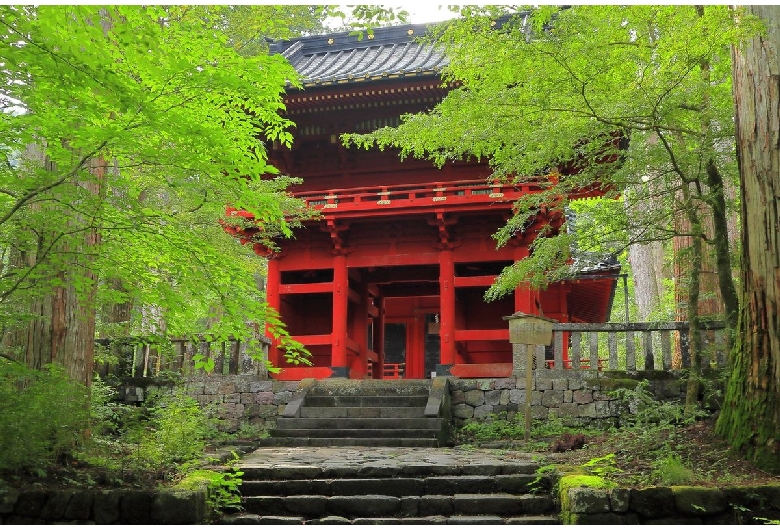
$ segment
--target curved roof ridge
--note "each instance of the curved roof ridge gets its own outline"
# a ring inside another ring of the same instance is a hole
[[[273,42],[271,46],[271,53],[279,53],[289,60],[301,77],[304,85],[338,82],[360,81],[376,77],[438,72],[448,62],[445,56],[430,43],[421,43],[418,38],[426,33],[429,26],[423,23],[374,29],[373,33],[359,38],[355,33],[343,32]]]

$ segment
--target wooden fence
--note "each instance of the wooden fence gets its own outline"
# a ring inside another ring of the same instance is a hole
[[[636,371],[641,370],[667,371],[691,366],[689,347],[689,327],[687,322],[655,323],[553,324],[553,344],[549,347],[539,346],[536,353],[536,366],[551,369],[588,369]],[[267,376],[266,363],[269,341],[261,337],[259,349],[250,352],[248,343],[233,340],[225,341],[174,339],[167,342],[145,342],[138,338],[120,339],[97,339],[96,344],[111,356],[112,362],[96,362],[95,370],[102,377],[111,374],[122,377],[153,377],[169,372],[187,375],[194,373],[198,363],[213,363],[213,374]],[[722,322],[710,322],[702,326],[703,351],[701,357],[701,367],[721,368],[726,365],[725,327]],[[405,365],[385,365],[384,378],[403,378]]]
[[[162,375],[167,372],[188,375],[195,373],[198,366],[207,364],[212,367],[213,373],[227,375],[265,375],[267,369],[264,361],[267,357],[269,340],[262,336],[257,343],[251,344],[235,340],[215,341],[202,336],[196,339],[175,338],[164,341],[150,341],[135,337],[116,339],[96,339],[96,345],[105,355],[97,355],[95,370],[102,378],[110,374],[122,377],[153,377]]]
[[[551,347],[540,347],[537,353],[537,366],[543,363],[546,368],[564,367],[564,369],[589,369],[596,366],[600,369],[633,371],[640,370],[653,370],[662,371],[691,367],[689,343],[689,326],[687,322],[655,322],[633,323],[579,324],[565,323],[553,324],[553,343]],[[725,367],[727,357],[724,322],[709,322],[702,325],[702,340],[701,367]]]

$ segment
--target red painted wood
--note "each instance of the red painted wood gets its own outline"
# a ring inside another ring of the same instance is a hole
[[[464,287],[488,287],[492,285],[495,280],[496,276],[475,276],[471,277],[455,277],[455,288]]]
[[[337,367],[347,367],[347,325],[348,293],[349,289],[348,274],[345,255],[335,255],[333,259],[334,280],[333,299],[333,312],[332,325],[333,335],[332,366]]]
[[[367,329],[369,321],[369,313],[368,288],[366,284],[361,282],[357,285],[357,290],[350,290],[350,294],[354,293],[357,297],[353,313],[353,320],[349,333],[353,340],[350,340],[357,346],[359,358],[356,368],[364,378],[368,371],[368,358]]]
[[[333,341],[333,337],[332,334],[320,334],[318,335],[298,335],[290,337],[305,346],[324,345],[331,345]]]
[[[539,315],[539,310],[537,307],[538,295],[537,291],[531,289],[526,286],[515,289],[514,306],[516,312],[521,312],[527,314]],[[529,255],[529,251],[527,247],[523,246],[518,246],[514,248],[514,261],[520,261]]]
[[[374,335],[373,351],[377,353],[377,358],[373,368],[372,377],[376,379],[381,379],[384,371],[385,345],[385,335],[384,330],[386,311],[385,299],[380,296],[375,299],[375,304],[378,310],[378,317],[373,320],[373,337]]]
[[[316,87],[288,95],[288,112],[300,130],[292,149],[274,148],[269,153],[272,163],[286,173],[302,177],[304,181],[289,190],[322,212],[321,219],[305,222],[303,229],[295,229],[295,237],[278,241],[283,250],[268,268],[268,304],[279,309],[293,336],[312,350],[317,368],[289,367],[277,379],[292,380],[305,377],[331,377],[330,367],[346,368],[350,377],[361,378],[367,374],[370,359],[372,377],[380,378],[384,370],[384,319],[410,323],[404,377],[425,377],[423,314],[439,313],[441,346],[440,363],[454,365],[453,374],[463,377],[511,376],[511,347],[508,343],[508,327],[501,318],[517,310],[531,314],[552,314],[568,320],[573,301],[571,291],[554,286],[542,293],[521,288],[512,297],[489,304],[483,301],[484,290],[493,282],[493,275],[455,276],[467,264],[480,265],[487,261],[510,263],[525,257],[537,228],[549,220],[541,218],[513,243],[496,250],[492,236],[512,213],[512,203],[522,195],[541,191],[540,181],[513,185],[487,182],[488,168],[475,162],[457,162],[435,169],[430,162],[411,159],[401,162],[395,150],[376,151],[345,150],[330,137],[334,125],[348,131],[367,120],[386,119],[393,113],[420,111],[414,102],[403,108],[380,105],[336,109],[324,95],[330,94],[346,104],[367,99],[348,87]],[[579,312],[603,312],[612,294],[594,295],[583,285],[578,288],[587,302]],[[314,283],[281,283],[281,272],[294,279],[311,270],[333,271],[333,280]],[[248,240],[257,230],[225,226],[236,238]],[[383,280],[364,286],[363,279],[379,269]],[[393,82],[399,91],[418,82],[412,78]],[[271,357],[277,364],[284,361],[276,345],[271,347]],[[368,345],[367,326],[373,325],[373,343]],[[599,195],[596,189],[581,191],[581,195]],[[377,306],[373,309],[366,296],[371,292]],[[559,216],[552,224],[559,226],[564,220]],[[394,96],[376,93],[370,98]],[[228,212],[245,218],[241,212]]]
[[[269,307],[278,312],[281,304],[281,300],[279,290],[279,285],[281,281],[281,276],[279,268],[279,261],[275,259],[269,259],[267,263],[266,288],[266,299]],[[278,342],[272,337],[275,336],[266,329],[266,336],[270,337],[272,342],[269,348],[269,361],[271,365],[277,367],[281,365],[282,357],[278,347]]]
[[[274,379],[286,381],[299,381],[307,378],[324,379],[331,377],[333,373],[330,367],[294,367],[290,368],[283,368],[280,373],[272,374]]]
[[[331,293],[333,290],[333,282],[323,282],[321,283],[299,284],[281,284],[278,288],[280,294],[299,294],[322,293]]]
[[[492,329],[470,330],[455,330],[454,335],[456,341],[474,341],[478,340],[485,341],[501,341],[508,344],[509,336],[508,325],[506,329]]]
[[[456,347],[454,334],[455,330],[456,308],[455,290],[454,281],[455,276],[453,254],[450,249],[441,250],[439,256],[440,276],[439,280],[440,296],[440,364],[448,365],[455,363],[455,355]]]

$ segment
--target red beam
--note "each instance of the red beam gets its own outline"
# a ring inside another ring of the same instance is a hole
[[[282,381],[299,381],[307,378],[322,379],[326,379],[332,376],[333,372],[330,367],[296,367],[294,368],[283,368],[278,374],[271,374],[274,379]]]
[[[488,287],[492,285],[495,280],[496,276],[475,276],[471,277],[455,277],[455,287]]]
[[[304,335],[292,336],[291,338],[299,342],[304,346],[327,345],[332,344],[332,334],[323,334],[321,335]]]
[[[323,293],[331,293],[333,290],[333,282],[323,282],[321,283],[299,284],[283,284],[279,286],[279,292],[282,294],[300,294]]]
[[[490,340],[499,341],[509,341],[509,332],[508,327],[505,329],[473,330],[459,330],[455,331],[455,341],[474,341],[481,340],[486,341]]]

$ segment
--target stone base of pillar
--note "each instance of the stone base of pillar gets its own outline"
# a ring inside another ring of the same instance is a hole
[[[332,371],[330,378],[349,378],[349,367],[330,367]]]

